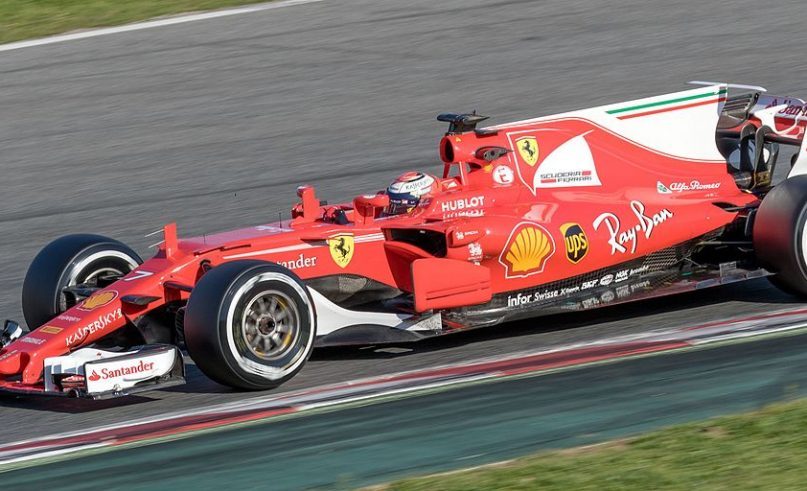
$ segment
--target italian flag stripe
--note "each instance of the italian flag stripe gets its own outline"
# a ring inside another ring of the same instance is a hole
[[[694,107],[718,103],[725,100],[726,98],[721,96],[717,98],[704,101],[701,101],[683,105],[669,107],[665,107],[642,112],[617,116],[618,119],[622,120],[645,116],[655,114],[672,111]]]
[[[721,89],[716,92],[707,92],[684,97],[636,105],[613,109],[606,111],[607,114],[617,114],[651,108],[668,105],[716,96],[724,96],[728,90],[725,89]],[[691,105],[687,105],[686,107],[691,107]]]

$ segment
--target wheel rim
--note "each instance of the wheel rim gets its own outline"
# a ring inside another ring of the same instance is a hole
[[[114,273],[122,276],[128,273],[138,266],[137,261],[124,253],[116,251],[102,251],[85,258],[72,269],[63,288],[74,286],[81,284],[98,287],[98,280],[105,273]],[[69,308],[77,304],[77,300],[73,296],[62,293],[59,298],[59,302],[58,306],[59,312],[63,312]]]
[[[295,303],[291,298],[284,293],[276,290],[268,290],[255,295],[247,304],[241,319],[241,334],[247,348],[257,357],[263,360],[272,361],[283,357],[296,346],[295,342],[300,334],[300,315]]]

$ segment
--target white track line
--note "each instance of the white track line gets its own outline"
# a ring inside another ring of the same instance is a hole
[[[276,405],[299,406],[298,415],[308,409],[340,404],[349,401],[367,400],[434,387],[438,387],[487,379],[495,376],[494,372],[450,380],[423,383],[415,387],[399,387],[387,380],[401,376],[498,361],[515,360],[520,358],[612,344],[618,345],[633,342],[686,340],[696,347],[709,343],[709,339],[696,339],[700,336],[710,334],[719,342],[790,331],[807,327],[800,312],[793,315],[798,317],[793,323],[771,327],[750,333],[747,329],[757,326],[766,320],[748,321],[741,318],[728,321],[725,326],[698,330],[689,330],[685,328],[675,328],[621,336],[592,341],[557,345],[544,349],[511,353],[506,356],[491,356],[461,362],[374,376],[289,392],[272,394],[200,407],[177,410],[132,421],[115,423],[0,444],[0,473],[8,471],[9,453],[15,454],[16,450],[6,451],[1,450],[23,444],[53,439],[67,438],[83,434],[144,425],[161,420],[216,413],[229,413],[240,410],[267,409]],[[363,395],[355,396],[350,393],[353,386],[365,387],[373,382],[383,388],[375,394],[368,396]],[[329,393],[332,400],[308,402],[313,394]],[[42,452],[35,452],[31,455],[18,457],[23,460],[40,457]],[[66,452],[81,450],[83,447],[71,447]],[[720,333],[720,329],[727,329],[731,332]],[[578,368],[589,363],[565,368]],[[787,308],[776,312],[786,313]]]
[[[219,10],[196,14],[185,15],[106,28],[95,29],[79,32],[5,44],[0,44],[0,52],[84,39],[152,28],[224,17],[252,13],[303,4],[319,2],[324,0],[285,0],[276,2],[259,4],[243,7]]]
[[[482,381],[498,377],[496,371],[461,378],[422,383],[416,386],[404,387],[391,386],[373,394],[346,395],[321,401],[305,402],[306,396],[304,389],[298,397],[293,393],[222,404],[194,410],[155,416],[131,423],[120,423],[4,444],[1,448],[7,448],[22,444],[57,438],[65,438],[81,434],[140,425],[160,420],[203,413],[225,412],[239,408],[244,409],[257,403],[288,398],[287,405],[297,405],[299,409],[292,414],[300,417],[311,410],[365,401],[377,400],[382,398],[472,382]],[[19,455],[17,450],[0,452],[0,473],[17,469],[16,464],[31,462],[46,458],[63,458],[75,453],[112,446],[116,442],[112,440],[96,443],[82,443],[64,448],[53,449],[46,446],[40,450],[24,449],[25,455]],[[717,342],[801,329],[807,325],[802,322],[794,325],[774,327],[753,333],[740,331],[718,336]],[[585,363],[580,365],[546,370],[545,373],[591,365],[593,363]],[[193,435],[194,431],[170,436],[168,438],[182,438]],[[627,355],[604,361],[609,362],[641,355]],[[708,343],[705,339],[691,344],[692,348]],[[381,382],[386,376],[377,376],[366,380],[377,379]],[[142,443],[136,440],[123,445]],[[461,365],[456,363],[445,367]],[[654,353],[648,356],[657,355],[662,353]],[[213,427],[201,431],[213,430]],[[692,333],[696,331],[682,331]]]

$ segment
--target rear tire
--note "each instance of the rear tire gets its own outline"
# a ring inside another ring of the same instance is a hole
[[[236,388],[250,390],[264,390],[279,386],[299,372],[313,350],[316,328],[316,319],[312,300],[305,286],[293,272],[276,264],[260,261],[246,260],[226,263],[207,272],[193,289],[186,308],[184,322],[185,341],[189,354],[201,371],[216,382]]]
[[[753,228],[753,243],[756,255],[761,265],[774,274],[770,279],[771,283],[785,292],[807,298],[807,226],[807,175],[800,175],[787,179],[772,189],[764,198],[755,216]]]
[[[22,303],[23,315],[30,330],[37,328],[49,321],[75,304],[75,300],[64,293],[64,288],[84,283],[91,283],[104,273],[126,274],[142,263],[142,259],[130,248],[121,242],[98,235],[84,234],[74,234],[59,238],[44,247],[34,259],[29,267],[22,287]]]

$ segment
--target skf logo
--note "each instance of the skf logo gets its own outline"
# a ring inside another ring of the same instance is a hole
[[[498,260],[506,269],[505,278],[524,277],[542,272],[547,260],[555,253],[555,243],[550,234],[540,225],[530,222],[522,222],[517,225],[511,233],[507,243]]]
[[[564,236],[567,258],[571,263],[576,264],[582,260],[586,256],[589,249],[589,243],[586,235],[581,226],[576,223],[567,223],[560,226],[560,229]]]
[[[344,268],[351,262],[353,256],[355,244],[354,243],[354,237],[349,235],[340,235],[327,240],[331,256],[334,261],[339,267]]]
[[[113,290],[101,291],[93,294],[81,303],[78,307],[78,309],[86,311],[91,311],[95,309],[109,304],[118,296],[118,292]]]
[[[539,150],[536,138],[531,136],[527,136],[516,139],[515,143],[519,154],[525,163],[531,167],[535,166],[539,158]]]

